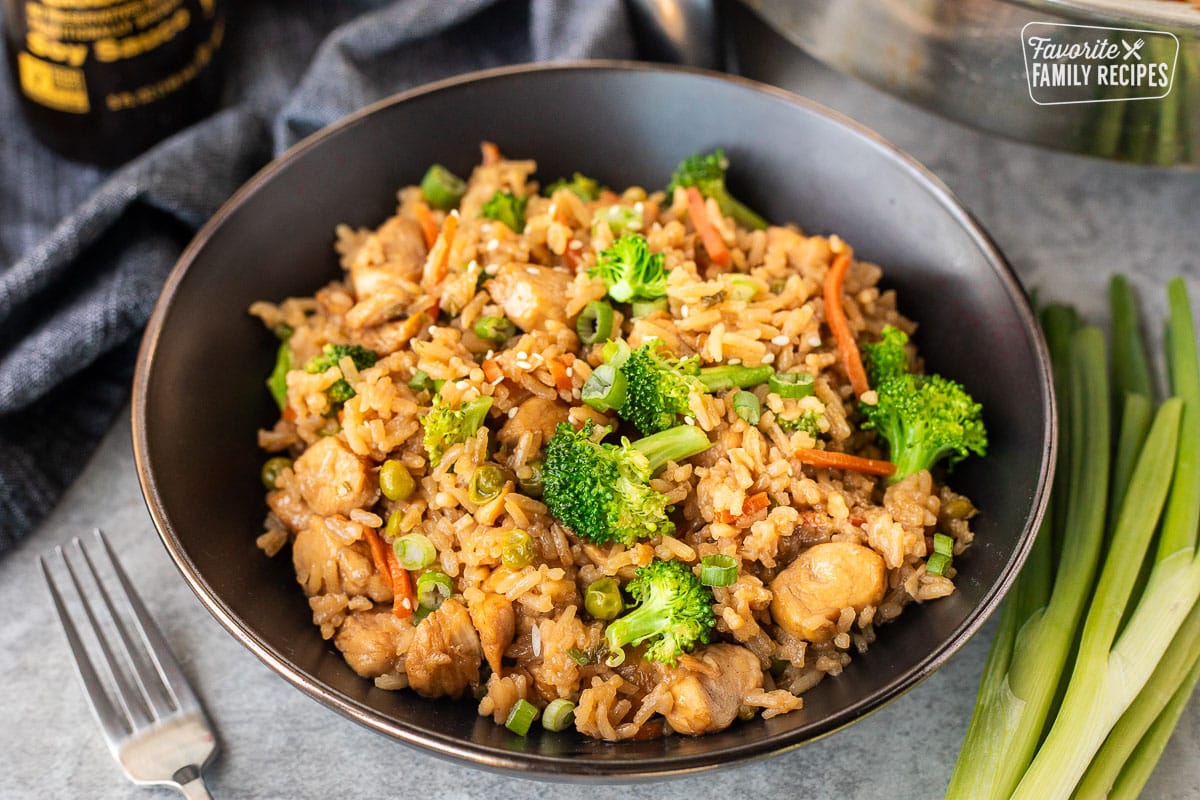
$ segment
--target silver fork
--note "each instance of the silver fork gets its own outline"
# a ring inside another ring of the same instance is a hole
[[[64,566],[84,618],[72,614],[44,556],[39,560],[74,658],[81,683],[109,748],[129,779],[138,784],[171,785],[193,800],[211,800],[201,774],[216,752],[216,742],[204,711],[157,627],[139,598],[103,534],[97,529],[89,547],[78,538],[72,540],[72,554],[57,546],[53,553]],[[116,583],[102,579],[88,550],[101,552],[111,564]],[[87,586],[80,579],[80,574],[90,575],[106,617],[98,617]],[[80,634],[80,629],[91,629],[100,658],[94,660]]]

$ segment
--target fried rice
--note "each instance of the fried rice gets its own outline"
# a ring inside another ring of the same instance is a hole
[[[841,672],[908,603],[930,601],[953,593],[954,562],[940,576],[926,570],[935,533],[951,537],[956,556],[971,544],[971,503],[922,471],[893,484],[874,474],[810,466],[794,456],[805,447],[883,459],[887,450],[859,426],[850,381],[826,320],[822,287],[836,257],[852,257],[840,297],[849,328],[858,342],[876,341],[888,325],[910,333],[915,325],[898,312],[894,293],[879,289],[880,268],[857,259],[838,236],[808,236],[795,224],[743,229],[710,198],[704,210],[728,251],[728,266],[717,266],[700,240],[682,188],[669,193],[633,187],[587,199],[566,188],[540,194],[533,160],[508,160],[487,144],[456,209],[433,209],[418,186],[400,189],[396,213],[374,230],[337,227],[335,245],[344,275],[309,296],[255,304],[250,310],[283,339],[289,362],[276,376],[283,403],[279,421],[258,435],[261,448],[282,457],[268,476],[266,527],[257,544],[270,557],[288,549],[315,623],[357,673],[385,690],[411,689],[429,697],[472,698],[480,713],[503,725],[521,700],[539,710],[558,697],[574,703],[574,729],[585,735],[611,741],[673,733],[695,735],[721,730],[739,719],[801,710],[803,692]],[[667,308],[634,318],[618,305],[612,333],[634,348],[650,343],[706,366],[738,364],[807,372],[815,378],[812,396],[786,399],[763,385],[750,389],[762,404],[756,425],[733,409],[732,392],[692,393],[686,423],[700,427],[714,444],[709,450],[663,469],[650,484],[673,505],[674,533],[627,544],[595,544],[559,523],[527,479],[539,465],[556,424],[617,426],[621,421],[581,403],[581,389],[602,359],[602,343],[582,344],[574,322],[589,302],[606,298],[606,284],[587,270],[614,240],[612,207],[665,260]],[[713,587],[713,637],[670,664],[642,659],[637,648],[617,667],[604,658],[606,621],[589,615],[583,599],[588,586],[607,576],[625,584],[654,559],[682,561],[698,572],[702,557],[728,555],[738,564],[734,582]],[[435,395],[451,407],[490,397],[486,423],[434,461],[423,444],[422,418],[430,414]],[[480,213],[487,201],[502,189],[528,201],[521,232]],[[420,569],[398,568],[391,553],[395,539],[421,533],[433,546],[433,561]],[[357,344],[378,356],[370,365],[345,356],[325,369],[305,370],[328,344]],[[413,484],[400,500],[381,492],[381,467],[399,463]],[[505,566],[506,537],[515,530],[528,532],[533,548],[528,564]],[[504,485],[484,499],[472,493],[471,478],[485,464],[500,467]],[[517,329],[504,343],[479,337],[474,326],[483,317],[507,318]],[[413,592],[426,572],[445,575],[448,585],[422,608]],[[353,391],[340,405],[330,400],[336,384]],[[787,424],[812,413],[816,430]]]

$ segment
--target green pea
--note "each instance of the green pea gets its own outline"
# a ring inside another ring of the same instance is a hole
[[[485,464],[476,468],[471,477],[468,488],[468,496],[472,503],[479,505],[489,502],[497,497],[503,489],[509,478],[504,469],[492,464]]]
[[[272,490],[276,489],[276,482],[283,470],[291,468],[293,463],[291,459],[280,456],[269,458],[263,465],[261,471],[261,480],[266,489]]]
[[[513,529],[506,534],[502,547],[502,562],[505,567],[513,570],[520,569],[531,564],[536,556],[536,548],[532,537],[527,531],[520,529]]]
[[[415,489],[415,481],[405,466],[396,459],[388,459],[382,465],[379,472],[379,483],[381,491],[388,500],[399,501],[407,500],[413,493]]]
[[[595,581],[588,586],[585,595],[585,609],[593,618],[603,620],[613,620],[625,609],[618,582],[613,577],[605,577]]]
[[[544,491],[543,464],[539,460],[526,464],[519,472],[517,478],[518,484],[523,494],[532,497],[541,497]]]

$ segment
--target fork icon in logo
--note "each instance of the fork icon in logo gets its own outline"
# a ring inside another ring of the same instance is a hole
[[[1145,43],[1144,39],[1140,38],[1131,45],[1128,41],[1121,39],[1121,43],[1125,49],[1123,59],[1127,61],[1132,57],[1139,61],[1143,60],[1142,59],[1140,52]]]

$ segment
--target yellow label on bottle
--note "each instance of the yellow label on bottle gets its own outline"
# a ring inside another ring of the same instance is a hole
[[[47,107],[70,113],[86,114],[90,107],[83,70],[41,60],[24,51],[18,54],[18,72],[21,89],[28,98]]]

